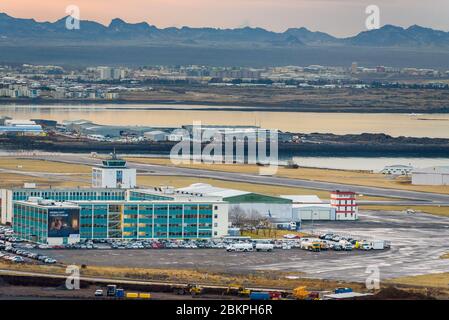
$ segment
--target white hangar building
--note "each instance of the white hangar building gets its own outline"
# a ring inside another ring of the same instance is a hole
[[[416,169],[412,171],[412,185],[449,185],[449,166],[436,166],[422,169]]]

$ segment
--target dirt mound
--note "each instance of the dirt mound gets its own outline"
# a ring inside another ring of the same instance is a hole
[[[373,296],[369,297],[370,299],[375,300],[436,300],[432,296],[425,294],[417,292],[409,291],[402,290],[395,287],[390,287],[383,289],[379,292]]]

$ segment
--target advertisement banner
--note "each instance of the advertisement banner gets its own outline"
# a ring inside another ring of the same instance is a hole
[[[77,237],[79,234],[79,220],[80,210],[76,208],[53,208],[48,210],[48,238],[73,237]]]

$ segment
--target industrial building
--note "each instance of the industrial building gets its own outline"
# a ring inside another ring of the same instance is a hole
[[[292,200],[292,221],[313,221],[336,220],[336,208],[327,203],[323,203],[323,202],[318,196],[312,195],[283,195],[280,197]]]
[[[42,126],[35,123],[35,121],[27,120],[15,120],[8,118],[0,118],[0,134],[5,134],[28,135],[43,135],[44,133]]]
[[[381,169],[380,173],[390,175],[407,175],[411,173],[413,169],[413,167],[412,166],[400,165],[394,165],[390,166],[386,166],[382,171]]]
[[[87,136],[102,137],[103,139],[110,138],[118,138],[126,136],[134,136],[143,137],[145,132],[149,132],[155,130],[151,127],[141,126],[120,126],[104,125],[96,124],[90,121],[86,120],[76,120],[74,121],[64,121],[63,125],[66,130],[83,136]]]
[[[230,216],[236,211],[241,211],[248,215],[254,214],[258,214],[264,217],[269,217],[275,219],[284,219],[290,221],[292,213],[292,200],[279,197],[271,196],[239,190],[215,187],[209,184],[197,183],[184,188],[180,188],[175,191],[179,194],[192,195],[203,197],[208,196],[217,197],[229,203]]]
[[[416,169],[412,171],[412,185],[449,185],[449,166],[436,166],[428,168],[420,169]]]
[[[145,139],[150,141],[157,142],[167,141],[167,139],[169,135],[168,133],[160,130],[152,130],[154,131],[150,131],[144,132],[144,137]]]

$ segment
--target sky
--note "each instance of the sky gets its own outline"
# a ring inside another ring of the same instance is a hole
[[[306,27],[314,31],[322,31],[337,36],[350,36],[365,30],[365,22],[366,18],[365,9],[368,5],[376,4],[380,9],[380,25],[391,24],[407,27],[414,24],[441,30],[449,31],[449,0],[292,0],[38,0],[0,0],[0,11],[15,17],[26,18],[33,18],[39,21],[54,21],[67,15],[66,11],[67,5],[77,5],[80,9],[80,18],[84,20],[94,20],[108,25],[111,19],[118,17],[128,22],[140,22],[145,21],[158,27],[180,27],[184,26],[201,27],[235,28],[244,26],[259,27],[278,32],[282,32],[291,27]]]

